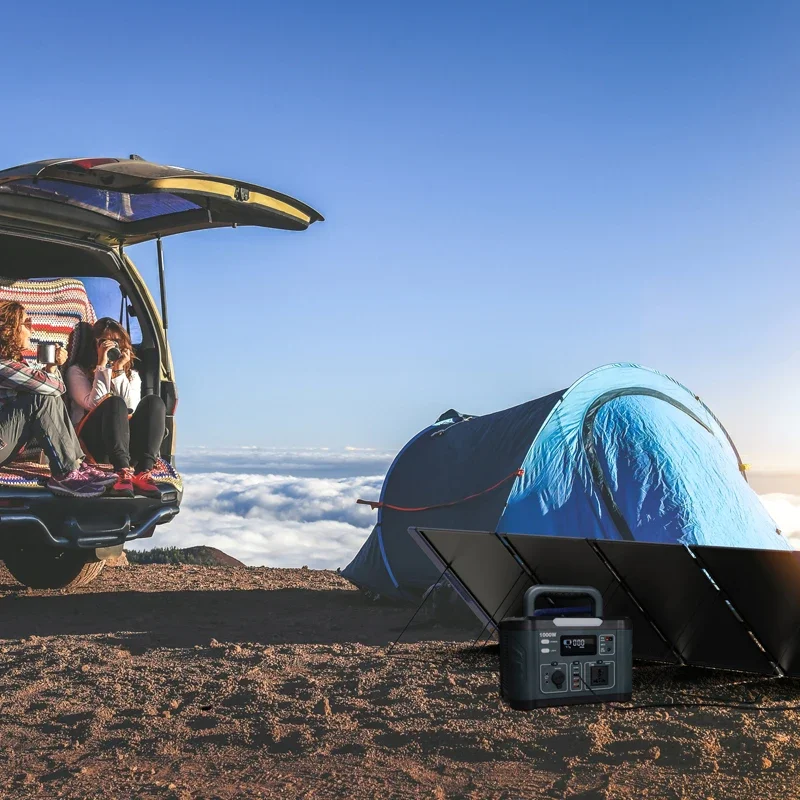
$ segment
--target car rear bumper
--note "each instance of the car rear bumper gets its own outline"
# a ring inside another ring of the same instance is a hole
[[[134,540],[152,536],[157,525],[167,523],[179,513],[181,492],[171,487],[164,487],[160,498],[139,497],[131,498],[104,497],[91,499],[81,499],[57,497],[46,491],[38,490],[0,490],[0,547],[20,538],[28,542],[34,539],[54,547],[74,549],[109,548]]]

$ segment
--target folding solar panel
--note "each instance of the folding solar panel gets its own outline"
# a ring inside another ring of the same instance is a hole
[[[699,546],[692,550],[743,619],[746,625],[787,675],[800,678],[800,553],[795,552]]]
[[[688,549],[681,545],[610,541],[597,541],[597,546],[651,618],[688,664],[769,674],[775,671],[769,659],[752,638],[744,624],[735,616],[722,593],[717,589]]]
[[[518,613],[521,608],[523,595],[532,582],[505,544],[494,533],[435,529],[409,528],[409,533],[443,573],[447,570],[448,577],[473,610],[486,625],[496,626],[503,617]]]
[[[575,538],[505,534],[504,538],[525,564],[538,583],[561,585],[593,585],[603,596],[605,617],[618,616],[629,617],[633,624],[633,654],[636,659],[676,663],[677,659],[670,646],[658,633],[606,565],[589,540]]]

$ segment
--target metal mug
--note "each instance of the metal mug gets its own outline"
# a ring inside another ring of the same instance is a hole
[[[108,350],[106,354],[107,363],[111,363],[115,362],[121,358],[122,354],[120,349],[116,344]],[[101,339],[99,343],[101,344],[110,340],[106,339]]]
[[[56,364],[56,354],[58,345],[50,342],[39,342],[37,349],[37,359],[39,363],[47,365]]]

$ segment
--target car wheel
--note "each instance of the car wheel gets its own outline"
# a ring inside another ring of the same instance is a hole
[[[72,589],[86,585],[95,579],[103,569],[105,562],[94,560],[94,551],[66,550],[40,545],[18,545],[6,550],[3,554],[3,559],[8,570],[15,579],[26,586],[35,589]]]

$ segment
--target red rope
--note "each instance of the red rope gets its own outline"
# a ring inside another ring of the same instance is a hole
[[[517,477],[524,475],[524,469],[518,469],[502,479],[492,486],[479,492],[455,501],[422,507],[414,508],[406,507],[402,507],[377,501],[369,501],[358,499],[356,503],[361,504],[370,505],[373,510],[380,508],[386,508],[402,512],[417,512],[453,506],[475,498],[490,492],[494,490],[511,479]]]

